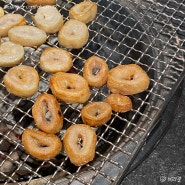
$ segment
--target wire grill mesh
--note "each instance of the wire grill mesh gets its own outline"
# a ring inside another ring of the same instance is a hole
[[[98,136],[96,156],[94,161],[82,167],[76,167],[70,163],[68,158],[63,151],[62,153],[54,159],[47,161],[38,161],[25,153],[21,141],[21,135],[24,129],[30,127],[35,127],[31,113],[31,108],[39,94],[45,92],[51,93],[48,84],[51,74],[46,73],[41,70],[39,64],[39,58],[44,48],[52,46],[61,47],[58,43],[57,38],[57,34],[48,35],[47,43],[39,47],[25,47],[26,54],[22,64],[33,66],[39,72],[40,78],[39,90],[35,95],[30,98],[24,99],[16,97],[8,93],[5,88],[3,82],[3,77],[9,68],[0,68],[0,78],[1,76],[0,88],[0,183],[5,184],[13,183],[24,184],[111,184],[120,177],[122,173],[125,173],[134,156],[142,145],[145,139],[154,125],[184,76],[185,17],[185,2],[180,0],[176,1],[148,0],[122,1],[98,0],[98,13],[96,19],[89,24],[90,38],[88,43],[84,48],[76,50],[70,50],[73,57],[73,67],[70,72],[82,74],[84,63],[86,59],[92,55],[98,55],[106,60],[110,69],[121,64],[136,63],[142,66],[147,72],[152,80],[149,89],[145,92],[131,97],[133,102],[133,108],[128,114],[114,113],[110,122],[96,131]],[[19,13],[25,16],[28,24],[33,25],[32,16],[36,11],[38,7],[28,6],[23,0],[9,1],[0,0],[0,5],[3,6],[6,12]],[[83,105],[79,104],[66,105],[61,103],[61,108],[64,115],[64,127],[58,135],[61,139],[66,128],[73,124],[81,122],[80,110]],[[101,88],[91,88],[91,96],[89,101],[103,101],[109,93],[106,85]],[[78,0],[72,1],[68,0],[58,1],[56,6],[67,21],[69,8],[79,2]],[[5,166],[9,166],[11,170],[6,171]]]

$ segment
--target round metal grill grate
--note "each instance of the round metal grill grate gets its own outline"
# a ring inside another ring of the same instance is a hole
[[[184,77],[185,29],[185,1],[140,0],[130,1],[123,1],[97,0],[98,9],[97,18],[87,25],[90,32],[89,40],[86,46],[81,49],[75,50],[70,50],[73,57],[73,68],[69,71],[82,75],[84,63],[87,58],[93,55],[99,56],[105,59],[110,69],[118,65],[123,64],[137,63],[148,73],[151,79],[151,83],[149,89],[145,92],[131,97],[133,104],[133,108],[129,113],[123,114],[113,113],[111,121],[100,128],[96,130],[98,138],[96,150],[96,156],[94,161],[82,167],[77,167],[70,163],[68,158],[63,151],[54,159],[47,161],[39,161],[33,158],[24,151],[21,141],[21,135],[25,128],[31,127],[35,127],[31,113],[31,108],[39,94],[44,92],[51,93],[48,85],[51,74],[46,73],[41,70],[39,64],[39,58],[44,48],[53,46],[60,47],[57,38],[57,34],[51,34],[47,36],[47,41],[44,45],[37,47],[25,47],[25,58],[22,64],[32,66],[39,72],[40,78],[39,90],[35,95],[30,98],[25,99],[19,98],[8,93],[5,88],[3,82],[3,77],[9,68],[0,68],[0,123],[0,183],[5,184],[13,183],[20,184],[102,184],[111,184],[120,177],[122,173],[126,173],[128,167],[131,163],[135,154],[139,151],[145,139],[155,125],[160,115],[165,108],[178,86]],[[38,7],[28,6],[23,0],[9,1],[0,0],[0,5],[4,8],[6,13],[20,13],[26,18],[27,24],[34,25],[32,21],[32,16],[36,11]],[[61,108],[64,115],[64,127],[58,135],[62,139],[65,131],[71,124],[82,123],[80,112],[83,104],[65,104],[61,103]],[[104,101],[109,92],[106,85],[101,88],[91,88],[91,96],[88,102],[99,101]],[[81,1],[58,0],[56,6],[65,19],[69,19],[68,14],[69,10],[72,6]],[[9,170],[5,169],[7,165],[11,166]],[[8,38],[3,38],[4,42]]]

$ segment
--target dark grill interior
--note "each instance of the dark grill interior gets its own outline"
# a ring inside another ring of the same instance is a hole
[[[70,72],[82,75],[83,67],[85,60],[92,55],[96,55],[105,59],[110,69],[118,65],[123,64],[137,63],[149,74],[151,81],[149,89],[145,92],[132,96],[133,108],[129,113],[112,113],[112,119],[107,124],[96,130],[98,137],[96,152],[96,156],[94,161],[82,167],[77,167],[70,163],[68,158],[63,151],[54,159],[47,161],[39,161],[25,153],[21,141],[21,134],[26,127],[35,128],[31,112],[31,108],[39,94],[46,92],[51,93],[48,84],[51,74],[46,73],[41,70],[38,63],[40,55],[44,48],[52,46],[60,47],[57,38],[57,34],[52,34],[48,35],[47,41],[44,45],[37,47],[25,47],[26,54],[22,64],[32,66],[39,72],[40,78],[40,83],[39,90],[35,95],[30,98],[25,99],[19,98],[7,92],[3,83],[3,77],[9,68],[0,68],[0,134],[0,183],[5,184],[11,183],[26,184],[99,184],[111,184],[126,172],[134,157],[137,153],[156,122],[180,83],[184,77],[184,70],[185,22],[185,1],[140,0],[130,1],[129,0],[123,1],[97,0],[98,9],[97,18],[88,25],[90,36],[87,45],[81,49],[70,50],[73,57],[74,64]],[[22,0],[10,1],[0,0],[0,6],[4,7],[6,13],[19,13],[25,16],[28,24],[33,25],[31,16],[36,13],[37,7],[29,6]],[[61,103],[61,108],[64,115],[64,127],[58,135],[62,139],[65,130],[72,124],[81,123],[80,111],[83,105],[81,104],[67,104]],[[105,84],[102,88],[91,88],[91,96],[88,102],[99,101],[104,101],[109,92]],[[82,1],[58,0],[56,6],[65,19],[68,20],[68,11],[74,4]],[[3,42],[8,38],[2,38]]]

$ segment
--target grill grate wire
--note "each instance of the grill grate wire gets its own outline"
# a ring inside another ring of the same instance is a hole
[[[73,57],[73,68],[71,72],[82,74],[85,60],[92,55],[98,55],[106,60],[110,69],[121,64],[136,63],[142,66],[147,72],[152,80],[149,89],[142,94],[131,96],[133,103],[133,108],[128,114],[114,113],[110,122],[96,131],[98,136],[96,157],[94,161],[82,167],[76,167],[70,163],[68,157],[63,152],[53,160],[45,161],[38,161],[25,153],[21,141],[21,135],[24,129],[28,127],[35,127],[31,113],[31,108],[39,94],[45,92],[51,93],[48,84],[51,74],[45,73],[40,69],[38,61],[43,49],[51,46],[60,47],[56,34],[48,35],[47,43],[39,47],[25,47],[26,54],[23,64],[32,66],[39,72],[40,78],[39,90],[35,95],[30,98],[24,99],[16,97],[8,93],[5,88],[3,82],[3,77],[9,68],[0,68],[0,134],[0,184],[80,184],[90,185],[99,184],[112,184],[119,179],[122,174],[126,172],[134,157],[142,146],[143,143],[156,123],[178,86],[184,77],[185,49],[185,1],[181,0],[176,1],[172,0],[165,1],[159,0],[129,0],[123,1],[97,0],[98,8],[98,13],[96,19],[89,24],[90,38],[88,43],[84,48],[76,50],[70,50]],[[1,0],[0,5],[4,7],[6,13],[19,13],[25,16],[27,20],[27,24],[34,25],[31,18],[36,11],[37,7],[28,6],[24,1],[20,0]],[[64,127],[58,135],[62,139],[65,130],[72,124],[81,123],[80,110],[83,105],[79,104],[73,104],[69,105],[61,104],[61,108],[64,115]],[[56,6],[67,21],[68,17],[68,12],[71,6],[81,1],[78,0],[73,1],[67,0],[58,0]],[[104,85],[101,89],[91,88],[91,96],[89,102],[96,101],[102,101],[109,93],[108,88]],[[5,164],[11,166],[11,171],[3,171]]]

